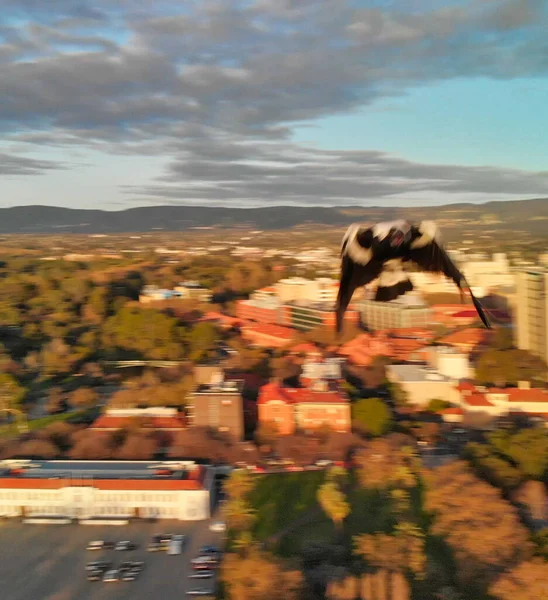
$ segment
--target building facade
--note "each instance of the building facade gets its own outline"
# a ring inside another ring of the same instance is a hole
[[[424,303],[417,297],[407,293],[406,295],[390,302],[380,302],[370,299],[363,300],[362,305],[362,319],[368,329],[373,330],[417,328],[428,327],[431,320],[432,311],[430,307]]]
[[[162,464],[145,461],[23,461],[3,461],[0,483],[0,515],[7,517],[65,517],[77,519],[101,518],[164,518],[184,520],[200,520],[209,518],[211,502],[210,493],[214,486],[213,469],[191,463]]]
[[[320,302],[313,303],[302,301],[297,301],[284,304],[282,308],[282,324],[289,327],[302,331],[308,331],[323,326],[331,328],[335,328],[336,318],[334,304],[330,303]],[[360,320],[359,313],[351,308],[345,312],[344,318],[345,322],[358,325]]]
[[[311,387],[292,388],[283,386],[278,382],[274,381],[260,388],[258,403],[258,413],[259,423],[271,422],[276,425],[280,434],[285,435],[293,434],[298,430],[308,431],[317,429],[323,425],[328,425],[334,430],[340,432],[349,432],[351,428],[351,415],[349,398],[343,392],[331,390],[325,381],[318,381]]]
[[[210,302],[212,296],[212,292],[200,284],[193,281],[179,283],[174,289],[178,296],[184,299],[194,299],[200,302]]]
[[[209,427],[228,434],[239,440],[243,439],[244,433],[243,404],[242,396],[243,380],[236,380],[224,381],[222,373],[215,382],[198,386],[188,397],[187,414],[189,426]]]
[[[255,321],[270,324],[280,324],[282,317],[282,310],[280,301],[276,298],[270,297],[266,298],[245,300],[238,300],[236,303],[236,315],[238,319]]]
[[[548,271],[542,269],[526,270],[516,273],[515,334],[517,348],[527,350],[548,363]]]

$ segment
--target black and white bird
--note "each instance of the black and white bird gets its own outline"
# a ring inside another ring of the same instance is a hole
[[[356,223],[349,226],[342,240],[341,253],[342,264],[339,290],[335,309],[337,332],[341,332],[345,312],[357,288],[378,280],[375,301],[388,302],[413,290],[413,285],[403,267],[404,262],[411,261],[424,271],[442,274],[456,283],[464,300],[464,289],[468,290],[476,310],[487,329],[491,326],[482,306],[472,292],[464,276],[449,257],[442,244],[439,228],[434,221],[423,221],[417,226],[403,220],[383,222],[370,227]]]

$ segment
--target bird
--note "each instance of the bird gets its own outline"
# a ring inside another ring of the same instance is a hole
[[[469,293],[476,310],[486,328],[491,329],[491,325],[484,309],[472,292],[464,276],[451,259],[443,246],[440,229],[435,221],[423,220],[416,225],[405,219],[377,223],[373,226],[357,223],[350,224],[343,237],[341,247],[341,268],[339,290],[335,306],[337,334],[342,332],[344,315],[356,289],[378,280],[375,300],[381,302],[389,302],[413,290],[413,285],[403,267],[403,263],[410,261],[424,271],[443,274],[454,282],[459,289],[463,302],[465,289]]]

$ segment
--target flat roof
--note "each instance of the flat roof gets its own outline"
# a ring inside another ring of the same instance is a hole
[[[182,465],[173,470],[173,476],[156,476],[156,469],[170,468],[170,465],[161,461],[81,461],[61,460],[57,461],[33,460],[25,464],[22,473],[17,476],[18,479],[78,479],[129,480],[187,480],[195,478],[196,469],[190,465],[186,468]],[[13,478],[13,474],[9,472],[9,462],[4,464],[4,470],[0,471],[0,480]]]

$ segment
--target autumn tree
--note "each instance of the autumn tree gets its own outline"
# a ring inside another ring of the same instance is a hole
[[[227,600],[300,600],[304,583],[302,573],[269,553],[253,548],[243,557],[234,553],[225,554],[221,567],[221,579],[224,583]]]
[[[70,402],[72,406],[81,408],[82,407],[87,407],[96,405],[98,401],[98,394],[91,388],[86,387],[82,387],[75,390],[71,393],[70,398]]]
[[[548,564],[540,558],[535,560],[523,562],[509,572],[502,575],[491,587],[489,591],[491,596],[498,600],[545,600],[548,596]]]
[[[26,393],[26,389],[20,385],[15,377],[7,373],[0,373],[0,408],[17,408],[17,407],[23,399]]]
[[[457,575],[462,585],[477,592],[493,581],[501,570],[512,568],[531,554],[531,548],[527,531],[519,521],[516,509],[502,499],[499,490],[476,478],[463,461],[454,461],[425,474],[427,489],[425,500],[425,508],[435,517],[431,530],[432,534],[443,536],[453,552],[457,566]]]

